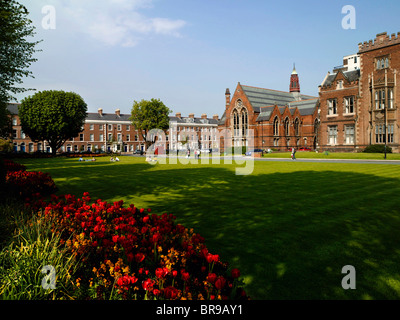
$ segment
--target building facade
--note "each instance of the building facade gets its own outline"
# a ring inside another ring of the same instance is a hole
[[[58,152],[120,152],[123,154],[128,154],[137,150],[146,151],[146,144],[142,137],[141,133],[134,127],[129,119],[131,114],[122,114],[118,108],[114,113],[104,113],[103,109],[99,108],[97,113],[88,113],[84,126],[78,136],[65,142]],[[175,116],[170,116],[170,128],[157,135],[157,147],[167,150],[199,149],[201,150],[218,149],[219,145],[217,139],[219,117],[216,115],[209,119],[206,114],[202,114],[201,117],[197,117],[192,113],[186,117],[181,115],[181,113],[176,113]],[[38,152],[51,152],[50,146],[44,141],[34,143],[23,133],[18,114],[18,104],[8,104],[8,110],[10,111],[12,119],[12,139],[15,152],[25,152],[29,153]]]
[[[319,89],[320,109],[320,120],[321,124],[320,133],[320,149],[325,150],[359,151],[372,144],[385,144],[390,146],[394,152],[400,152],[400,114],[398,110],[400,95],[400,89],[398,85],[398,70],[400,70],[400,33],[389,35],[385,32],[377,35],[375,39],[358,45],[359,50],[357,54],[360,58],[360,69],[346,71],[340,70],[326,76]]]
[[[167,150],[198,149],[222,149],[226,143],[233,146],[263,149],[287,150],[293,147],[299,148],[303,147],[322,151],[326,150],[351,152],[360,151],[372,144],[389,145],[394,152],[400,152],[400,91],[398,74],[400,69],[400,33],[389,35],[385,32],[377,35],[375,39],[359,43],[357,53],[343,57],[343,65],[334,68],[332,73],[328,72],[318,89],[318,97],[301,94],[299,76],[295,68],[290,76],[289,91],[280,91],[238,84],[231,95],[229,88],[225,92],[225,108],[221,118],[216,115],[209,119],[204,113],[199,118],[190,113],[186,118],[179,113],[170,117],[170,126],[158,138],[158,145]],[[138,150],[146,151],[146,145],[140,133],[132,125],[127,114],[121,114],[118,109],[113,113],[103,113],[102,108],[96,113],[89,113],[81,133],[75,138],[65,143],[60,152],[96,151],[129,153]],[[22,152],[51,151],[45,141],[34,143],[23,133],[18,116],[18,104],[10,104],[8,108],[12,115],[12,137],[15,151]]]
[[[318,141],[318,97],[304,95],[300,93],[300,85],[298,73],[294,67],[290,79],[289,92],[280,91],[249,86],[238,83],[232,96],[229,89],[226,89],[225,95],[226,99],[225,110],[219,124],[220,131],[225,130],[231,133],[231,145],[237,147],[244,146],[250,148],[266,150],[267,149],[286,150],[293,147],[299,148],[303,147],[310,148],[316,148]],[[252,132],[254,137],[249,137]]]

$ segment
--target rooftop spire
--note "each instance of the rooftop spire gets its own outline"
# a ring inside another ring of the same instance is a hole
[[[294,63],[293,70],[291,75],[290,84],[290,92],[300,92],[300,87],[298,74],[295,68],[295,64]]]
[[[297,76],[297,72],[295,66],[295,62],[293,65],[293,69],[292,74],[296,74]]]

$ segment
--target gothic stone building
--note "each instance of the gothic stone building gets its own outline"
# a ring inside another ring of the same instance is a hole
[[[398,80],[397,75],[400,68],[400,33],[389,35],[385,32],[377,35],[374,41],[370,40],[358,45],[360,61],[360,69],[347,71],[339,70],[327,75],[319,88],[320,108],[320,141],[319,145],[322,150],[353,151],[361,150],[372,144],[387,144],[396,152],[400,152],[400,114],[398,108],[398,104],[400,97],[400,88],[397,84]]]
[[[304,95],[300,93],[300,88],[299,77],[294,67],[290,80],[289,92],[280,91],[249,86],[238,83],[232,97],[229,89],[226,89],[226,102],[225,111],[220,121],[219,126],[220,130],[230,130],[232,142],[232,146],[245,146],[251,149],[267,149],[286,150],[292,147],[300,148],[302,147],[315,148],[317,145],[318,134],[317,130],[318,126],[318,97]],[[248,129],[253,129],[254,140],[250,139]]]

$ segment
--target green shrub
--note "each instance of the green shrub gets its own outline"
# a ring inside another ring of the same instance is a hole
[[[370,145],[366,147],[363,151],[365,153],[384,153],[385,151],[385,145],[377,144],[373,144],[375,145]],[[392,149],[390,146],[386,146],[386,153],[392,153]]]
[[[16,234],[12,243],[5,247],[0,252],[0,299],[25,300],[62,299],[71,299],[70,294],[73,293],[73,283],[72,276],[78,267],[79,263],[75,260],[74,256],[67,252],[65,245],[61,245],[60,240],[60,235],[53,233],[51,229],[52,221],[46,221],[39,216],[34,216],[28,220],[21,215],[17,220],[17,225]],[[50,266],[54,267],[55,273],[55,289],[49,288],[45,289],[42,284],[43,280],[47,275],[41,271],[46,266]]]

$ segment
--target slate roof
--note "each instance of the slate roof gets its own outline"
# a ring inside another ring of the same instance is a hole
[[[114,121],[130,121],[129,119],[131,115],[129,114],[120,114],[120,116],[114,113],[103,113],[101,117],[98,112],[94,113],[88,113],[86,119],[86,121],[91,120]]]
[[[358,80],[359,80],[360,76],[360,69],[356,69],[356,70],[347,71],[343,72],[344,75],[347,80],[351,82]],[[335,79],[337,75],[337,73],[329,74],[322,85],[323,86],[328,86],[332,84]]]
[[[313,114],[318,103],[318,98],[314,98],[316,99],[312,99],[297,101],[295,101],[289,104],[289,108],[293,108],[293,112],[297,106],[299,111],[302,116],[308,115],[312,115]]]
[[[18,108],[19,104],[15,103],[9,103],[7,106],[8,111],[12,114],[14,115],[18,115]]]
[[[192,118],[188,117],[181,117],[181,118],[174,116],[169,116],[171,122],[176,122],[180,124],[188,124],[192,123],[197,124],[213,124],[218,125],[219,122],[220,121],[212,118],[207,118],[205,119],[196,117]]]
[[[243,90],[251,104],[255,112],[260,112],[260,108],[264,106],[271,106],[273,105],[284,106],[294,101],[295,97],[293,93],[260,88],[242,85]],[[311,99],[316,97],[305,95],[300,95],[301,99],[304,100]]]
[[[296,109],[297,108],[302,116],[308,115],[312,115],[313,114],[318,103],[318,98],[314,98],[314,99],[303,100],[299,101],[294,101],[290,103],[287,104],[292,115],[293,115]],[[274,106],[263,106],[265,107],[260,107],[260,112],[256,120],[257,121],[269,121],[272,113],[274,109]],[[286,107],[287,106],[279,106],[278,108],[281,114],[283,113]]]
[[[102,121],[130,121],[129,119],[131,115],[129,114],[120,114],[120,116],[114,113],[103,113],[101,117],[98,112],[92,112],[87,114],[86,121],[95,121],[93,120]],[[174,121],[181,124],[185,123],[206,124],[213,124],[218,125],[219,121],[215,119],[211,118],[204,119],[196,117],[192,120],[188,117],[183,117],[179,118],[175,116],[169,116],[170,121]],[[7,108],[12,113],[10,114],[18,115],[18,106],[21,105],[16,103],[14,104],[8,104]]]

